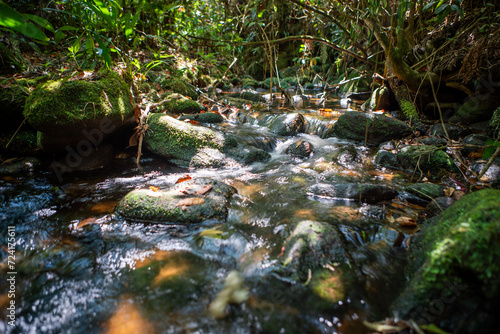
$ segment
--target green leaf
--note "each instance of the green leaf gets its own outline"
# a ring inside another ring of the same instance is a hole
[[[65,31],[74,30],[78,30],[78,28],[71,26],[65,26],[58,28],[57,31]]]
[[[96,39],[102,51],[102,55],[106,65],[107,65],[108,68],[110,68],[112,64],[111,57],[109,52],[109,48],[106,45],[101,39],[100,37],[96,36]]]
[[[126,13],[125,18],[125,35],[127,38],[133,33],[133,29],[131,25],[131,15],[130,13]]]
[[[55,31],[51,23],[45,19],[36,15],[24,14],[24,16],[36,23],[43,28],[48,30],[54,33]]]
[[[85,43],[86,52],[90,54],[93,54],[94,50],[94,40],[90,34],[87,38],[86,45]]]
[[[55,43],[57,44],[63,39],[67,36],[66,35],[64,32],[58,30],[55,34],[54,39]]]
[[[436,5],[437,1],[433,1],[431,2],[425,6],[423,7],[423,11],[425,11]]]
[[[36,26],[32,23],[27,21],[27,19],[18,12],[13,9],[4,3],[0,1],[0,25],[11,29],[31,38],[36,39],[40,41],[45,42],[49,40],[45,34]]]
[[[491,157],[495,151],[496,150],[494,146],[489,146],[484,149],[482,156],[483,159],[487,159]]]

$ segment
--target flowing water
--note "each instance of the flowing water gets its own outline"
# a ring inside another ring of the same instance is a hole
[[[111,333],[366,333],[363,322],[380,320],[389,315],[388,308],[404,281],[405,239],[414,232],[389,222],[386,218],[387,210],[396,210],[390,203],[370,205],[349,201],[314,197],[306,191],[313,184],[351,181],[390,184],[399,189],[408,183],[407,176],[394,172],[377,170],[371,161],[374,153],[372,149],[333,138],[323,139],[321,135],[327,125],[335,122],[336,112],[325,115],[314,109],[300,110],[309,121],[308,133],[286,138],[275,137],[262,125],[269,114],[247,123],[229,122],[217,127],[234,134],[243,142],[249,142],[270,152],[272,156],[270,161],[235,169],[210,169],[188,170],[172,166],[153,156],[145,156],[138,168],[133,159],[115,160],[113,167],[93,172],[65,175],[62,184],[51,174],[46,172],[0,179],[2,245],[7,245],[6,227],[15,225],[16,237],[15,268],[17,272],[16,289],[16,328],[0,322],[1,333]],[[226,182],[239,190],[230,203],[228,222],[211,221],[189,226],[139,223],[122,219],[114,213],[114,206],[130,190],[152,186],[166,188],[187,173],[192,177],[208,177]],[[285,232],[301,221],[308,219],[330,223],[338,228],[345,240],[346,261],[334,264],[335,275],[330,277],[332,289],[317,295],[306,282],[291,282],[275,272],[280,264]],[[208,311],[210,304],[221,290],[228,273],[234,270],[241,272],[250,298],[243,304],[231,306],[226,318],[215,320]],[[285,148],[300,141],[309,141],[314,147],[314,154],[308,159],[293,158],[285,153]],[[7,307],[6,280],[1,280],[1,312]],[[1,273],[7,273],[7,246],[1,246]],[[274,115],[284,112],[274,109]]]

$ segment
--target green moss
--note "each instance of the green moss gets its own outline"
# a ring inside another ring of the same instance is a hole
[[[242,88],[245,89],[254,88],[258,88],[260,85],[258,81],[252,78],[244,78],[242,81]]]
[[[420,119],[417,111],[413,104],[409,101],[404,99],[400,101],[400,106],[405,117],[411,122],[418,124],[420,124]]]
[[[189,162],[199,149],[205,147],[217,149],[222,149],[225,144],[224,136],[220,133],[204,127],[192,125],[186,122],[178,120],[162,114],[151,114],[148,119],[149,129],[145,138],[145,142],[148,148],[155,153],[168,158],[177,159]]]
[[[430,173],[436,177],[441,170],[452,172],[459,172],[459,171],[451,157],[443,151],[433,146],[407,146],[400,150],[397,154],[398,161],[401,163],[404,168],[414,170],[417,172]]]
[[[165,109],[169,112],[174,114],[191,113],[199,113],[201,110],[201,105],[197,102],[190,99],[185,98],[182,98],[178,99],[172,99],[172,101],[165,104]]]
[[[38,130],[49,132],[58,128],[98,120],[104,117],[112,119],[125,120],[132,116],[133,108],[130,102],[129,88],[119,75],[110,71],[101,71],[96,81],[76,80],[65,79],[54,81],[49,81],[36,87],[31,96],[27,99],[24,114],[29,123]]]
[[[156,80],[163,88],[172,90],[175,93],[190,97],[191,99],[195,100],[198,98],[198,94],[195,90],[191,85],[189,85],[182,80],[177,78],[172,79],[163,77],[161,77]]]

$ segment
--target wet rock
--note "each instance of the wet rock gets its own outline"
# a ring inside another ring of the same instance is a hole
[[[496,158],[494,162],[490,165],[488,169],[481,178],[480,181],[485,182],[492,182],[497,181],[500,177],[500,158]],[[473,171],[479,174],[485,166],[486,166],[487,162],[486,160],[478,160],[471,162],[471,163],[469,168]]]
[[[457,140],[466,136],[470,133],[470,130],[463,127],[463,126],[451,124],[445,124],[445,127],[450,139]],[[446,138],[446,134],[441,123],[437,123],[430,128],[428,132],[430,135],[437,136],[442,138]]]
[[[272,120],[269,125],[269,129],[275,134],[282,136],[293,136],[299,133],[303,133],[306,127],[306,123],[305,119],[302,114],[298,113],[293,113],[291,114],[281,115]]]
[[[222,123],[224,120],[223,116],[218,113],[206,112],[207,113],[202,113],[191,115],[183,115],[178,118],[180,120],[193,120],[202,123]]]
[[[334,227],[326,223],[308,220],[299,223],[291,233],[289,237],[286,239],[283,260],[283,273],[291,275],[293,279],[307,280],[309,269],[313,270],[326,263],[339,262],[343,260],[344,254],[340,236]]]
[[[310,187],[308,191],[315,195],[329,197],[335,199],[345,199],[363,202],[373,204],[386,200],[390,200],[396,197],[398,193],[397,191],[390,187],[382,184],[372,184],[350,183],[341,183],[329,184],[319,183]]]
[[[346,147],[334,152],[334,153],[332,157],[335,162],[345,167],[352,167],[355,162],[356,162],[357,158],[357,153],[355,148],[353,147]]]
[[[423,173],[437,176],[440,171],[443,170],[449,172],[459,172],[452,159],[443,151],[433,146],[425,146],[405,146],[395,154],[391,152],[380,150],[377,154],[375,160],[378,165],[385,167],[394,168],[410,172]]]
[[[296,143],[293,143],[284,151],[288,154],[294,157],[303,158],[308,158],[313,152],[314,147],[313,146],[310,142],[300,140]]]
[[[295,95],[291,97],[291,101],[296,108],[301,109],[307,107],[309,99],[309,97],[304,95]]]
[[[396,119],[386,116],[354,111],[349,111],[340,117],[332,129],[327,135],[327,137],[335,137],[352,140],[365,143],[365,137],[367,145],[376,146],[384,142],[389,140],[401,138],[411,133],[410,127],[405,123]]]
[[[429,137],[422,138],[418,138],[418,142],[424,145],[435,146],[444,146],[447,144],[447,140],[446,139],[433,136],[429,136]]]
[[[270,160],[271,156],[268,152],[256,147],[249,145],[237,145],[239,147],[230,149],[225,152],[229,155],[236,160],[247,165],[256,162],[265,162]]]
[[[229,97],[234,98],[242,99],[253,102],[263,102],[265,101],[261,94],[255,91],[250,89],[247,89],[240,92],[229,95]]]
[[[470,154],[474,152],[479,152],[478,153],[484,149],[486,142],[489,138],[487,135],[481,134],[471,134],[462,139],[462,143],[464,147],[461,151],[461,152],[464,157],[468,157],[469,155]]]
[[[51,81],[38,85],[26,101],[24,115],[31,126],[42,133],[49,136],[63,139],[68,138],[67,142],[76,143],[80,141],[87,141],[96,146],[102,142],[103,138],[116,130],[127,122],[133,122],[133,107],[130,102],[130,94],[128,85],[123,81],[119,75],[111,71],[103,71],[91,75],[90,79],[61,80]]]
[[[439,214],[452,205],[456,202],[456,199],[455,199],[451,197],[447,197],[443,196],[444,197],[437,197],[435,198],[425,207],[426,211],[427,217],[432,217]]]
[[[453,123],[469,124],[477,122],[489,120],[492,116],[493,112],[499,105],[498,99],[491,96],[488,97],[484,96],[480,96],[478,97],[472,97],[461,106],[457,111],[450,119],[449,121]]]
[[[410,267],[411,279],[403,293],[391,307],[401,318],[414,320],[418,325],[434,323],[447,332],[468,333],[484,332],[484,328],[494,328],[497,321],[497,307],[500,296],[500,266],[498,260],[500,254],[500,213],[500,191],[489,189],[478,191],[463,197],[438,216],[424,222],[421,232],[414,235],[410,250]],[[468,318],[473,311],[474,321],[462,321]],[[432,318],[427,317],[431,314]]]
[[[190,165],[191,161],[198,151],[205,148],[219,150],[225,147],[226,143],[226,139],[222,133],[202,126],[195,126],[186,122],[178,120],[169,116],[161,114],[151,114],[148,119],[149,130],[146,134],[144,141],[147,148],[154,153],[173,161],[177,164],[182,165]],[[205,151],[205,155],[211,153]]]
[[[445,191],[446,187],[441,185],[430,183],[417,183],[409,186],[405,188],[406,191],[413,195],[418,197],[424,201],[428,202],[432,200],[433,198],[445,196]]]
[[[10,159],[5,161],[0,164],[0,173],[5,175],[22,173],[33,172],[41,163],[37,158],[31,157],[21,158]]]
[[[198,178],[177,184],[169,189],[155,191],[148,189],[141,189],[135,190],[127,194],[118,204],[115,211],[126,219],[142,221],[151,221],[163,223],[178,223],[182,224],[199,223],[207,219],[215,219],[224,221],[227,217],[229,200],[236,191],[233,187],[227,185],[221,182],[204,178]]]

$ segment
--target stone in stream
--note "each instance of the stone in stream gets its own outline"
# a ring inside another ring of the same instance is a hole
[[[443,170],[447,172],[458,173],[459,171],[451,157],[444,151],[434,146],[422,145],[424,146],[406,146],[400,149],[396,154],[382,149],[377,152],[375,159],[376,164],[380,166],[398,169],[412,173],[414,172],[437,177],[439,173]]]
[[[358,201],[366,203],[373,204],[386,200],[391,200],[397,196],[398,192],[391,187],[383,184],[344,183],[337,183],[331,184],[319,183],[310,187],[307,191],[314,195],[332,198],[335,199],[344,199]]]
[[[366,138],[366,144],[372,146],[376,146],[389,140],[402,138],[411,133],[411,129],[406,123],[388,116],[354,111],[349,111],[342,115],[335,124],[331,130],[324,137],[334,137],[352,140],[358,142],[364,143]]]
[[[77,151],[85,151],[90,147],[95,147],[101,144],[104,138],[125,124],[133,122],[133,107],[131,103],[129,87],[116,72],[108,71],[101,71],[93,74],[88,78],[81,79],[77,78],[48,81],[37,86],[25,103],[24,115],[29,124],[41,133],[40,144],[45,151],[60,151],[65,149],[68,145],[76,147]]]
[[[272,120],[269,126],[270,131],[275,134],[281,136],[293,136],[299,133],[304,133],[306,128],[306,121],[303,115],[299,113],[293,113],[291,114],[286,114],[278,116]]]
[[[10,159],[5,161],[0,164],[0,174],[6,175],[30,172],[33,172],[41,163],[37,158],[31,157],[25,158],[18,158]]]
[[[496,332],[498,315],[498,301],[500,297],[500,261],[500,190],[484,189],[463,197],[439,215],[423,222],[421,231],[413,236],[409,251],[410,261],[407,272],[411,275],[406,288],[391,307],[393,311],[399,318],[413,320],[419,325],[431,323],[437,324],[443,331],[457,333],[475,333]],[[470,318],[473,314],[473,321],[462,321]]]
[[[462,126],[453,124],[445,124],[445,128],[450,138],[450,139],[457,140],[470,134],[470,130]],[[434,136],[438,136],[442,138],[446,138],[446,134],[441,123],[436,123],[438,124],[435,124],[430,128],[428,132],[429,134]]]
[[[290,275],[293,279],[306,280],[309,274],[309,270],[313,271],[325,264],[330,264],[336,262],[342,262],[344,259],[344,252],[343,247],[339,233],[333,226],[323,222],[309,220],[299,222],[285,242],[283,257],[283,267],[279,271],[286,276]]]
[[[240,162],[247,164],[257,161],[267,161],[270,157],[269,153],[254,147],[239,145],[234,138],[230,136],[226,136],[220,132],[206,127],[193,125],[187,122],[181,121],[167,115],[161,114],[151,114],[148,118],[148,129],[144,141],[147,148],[152,152],[163,157],[180,166],[199,167],[213,167],[217,168],[227,166],[239,166]]]
[[[224,221],[227,217],[229,200],[236,191],[233,187],[227,185],[219,181],[203,178],[198,178],[177,184],[166,190],[161,190],[155,191],[148,189],[139,189],[129,192],[118,204],[116,208],[117,213],[127,219],[142,221],[188,224],[193,223],[200,223],[207,219],[215,219]]]
[[[171,101],[166,103],[164,106],[167,112],[175,115],[184,114],[196,114],[200,112],[202,108],[201,104],[191,99],[186,97],[179,94],[172,94],[166,97],[167,99],[171,99]]]
[[[422,201],[427,203],[431,201],[435,198],[445,196],[445,191],[446,187],[441,185],[430,183],[416,183],[404,188],[407,192],[417,197]],[[411,200],[408,201],[412,202]]]
[[[200,113],[191,115],[183,115],[178,118],[180,120],[193,120],[202,123],[222,123],[224,120],[223,116],[218,113],[208,112],[204,113]]]
[[[285,152],[290,155],[294,157],[303,158],[308,158],[313,152],[314,147],[313,146],[310,142],[301,140],[288,146]]]

